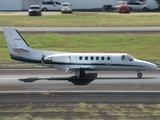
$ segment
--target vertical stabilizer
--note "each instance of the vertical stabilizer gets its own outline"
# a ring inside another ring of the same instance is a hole
[[[11,58],[15,60],[24,61],[24,62],[37,63],[41,63],[42,55],[46,55],[45,56],[53,54],[59,53],[61,52],[56,51],[40,50],[34,49],[30,47],[20,34],[15,28],[7,27],[3,28],[3,29],[6,39],[7,43]]]
[[[29,46],[20,34],[15,28],[10,28],[4,27],[6,28],[3,28],[5,36],[6,37],[7,43],[9,50],[10,54],[15,54],[16,52],[20,52],[24,51],[25,52],[29,52],[28,49],[29,51]]]

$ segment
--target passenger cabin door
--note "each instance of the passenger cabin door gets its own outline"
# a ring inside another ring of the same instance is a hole
[[[109,55],[105,57],[106,64],[112,64],[112,57]]]

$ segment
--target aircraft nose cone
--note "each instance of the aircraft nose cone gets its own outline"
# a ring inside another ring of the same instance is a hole
[[[156,69],[157,67],[157,65],[155,64],[153,64],[153,69]]]
[[[157,67],[157,65],[152,63],[151,62],[149,66],[153,69],[156,69]]]
[[[157,65],[153,63],[145,61],[142,62],[144,62],[146,67],[149,69],[156,69],[157,67]]]

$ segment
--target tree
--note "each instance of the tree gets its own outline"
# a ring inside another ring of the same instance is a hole
[[[156,0],[158,4],[160,4],[160,0]]]

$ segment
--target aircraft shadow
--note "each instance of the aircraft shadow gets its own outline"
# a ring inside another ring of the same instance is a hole
[[[101,80],[111,80],[109,79],[116,80],[123,80],[128,79],[133,80],[133,79],[137,80],[146,79],[155,79],[158,77],[143,77],[140,79],[137,77],[97,77],[97,73],[87,73],[87,74],[79,79],[75,79],[77,78],[75,76],[67,77],[53,77],[45,78],[33,77],[21,79],[19,79],[19,81],[28,82],[34,82],[40,80],[51,80],[49,81],[54,80],[58,81],[63,80],[69,80],[67,81],[71,82],[76,85],[86,85],[90,83],[91,82],[96,79]]]
[[[122,80],[127,79],[134,79],[138,80],[145,79],[156,79],[158,77],[144,77],[140,78],[136,77],[107,77],[109,78],[105,77],[100,77],[95,79],[103,79],[101,80],[106,79],[107,80],[112,79],[116,79],[114,80],[118,79]]]

